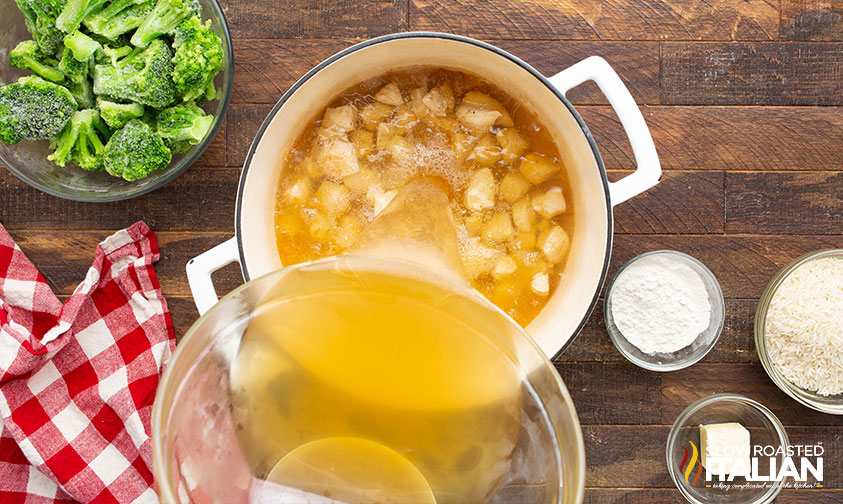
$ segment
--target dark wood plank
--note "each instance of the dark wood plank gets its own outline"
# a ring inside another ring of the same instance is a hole
[[[712,43],[666,42],[661,45],[661,103],[666,104],[752,105],[843,105],[843,44],[823,42],[812,42],[796,44],[782,43]]]
[[[588,488],[585,495],[584,504],[637,504],[643,502],[650,504],[675,504],[682,499],[681,494],[675,488],[665,489],[614,489]],[[775,504],[809,504],[843,502],[843,490],[835,489],[784,489],[775,500]]]
[[[613,275],[621,265],[636,255],[647,251],[659,249],[674,249],[691,254],[706,264],[716,275],[726,298],[757,299],[773,275],[788,262],[802,254],[819,249],[843,247],[843,236],[828,235],[824,236],[755,236],[749,235],[733,236],[711,235],[615,235],[609,275]]]
[[[722,333],[716,345],[701,362],[717,363],[724,362],[757,362],[758,358],[755,349],[753,331],[753,319],[757,300],[729,299],[726,303],[726,319]],[[617,363],[626,362],[625,358],[617,351],[606,332],[604,321],[603,300],[601,299],[583,330],[565,353],[556,362],[610,362]]]
[[[220,129],[206,150],[196,162],[194,166],[211,167],[218,167],[225,166],[226,136],[226,120],[224,117]]]
[[[229,126],[229,132],[227,142],[226,163],[230,166],[241,166],[244,162],[249,149],[260,126],[271,109],[272,104],[248,105],[237,104],[231,106],[227,119]]]
[[[648,234],[665,233],[722,233],[724,229],[724,174],[720,172],[666,172],[659,184],[645,193],[614,208],[615,232]],[[628,174],[627,172],[609,174],[613,178]]]
[[[843,107],[769,107],[665,106],[655,107],[643,106],[642,110],[655,142],[663,169],[668,170],[828,170],[837,168],[837,160],[843,159]],[[622,128],[614,113],[606,107],[577,106],[578,110],[594,135],[605,163],[609,169],[631,169],[635,166]]]
[[[692,0],[640,2],[633,0],[619,0],[612,2],[548,2],[532,0],[509,0],[493,2],[470,0],[451,2],[444,0],[412,0],[410,8],[410,28],[414,30],[430,30],[450,32],[486,39],[589,39],[612,40],[768,40],[777,37],[779,17],[777,5],[773,2],[758,0],[723,0],[712,2],[697,2]]]
[[[0,208],[15,210],[2,213],[2,223],[8,230],[39,229],[101,229],[114,231],[127,226],[142,218],[154,229],[226,231],[233,230],[233,218],[239,174],[239,169],[221,169],[207,170],[194,166],[168,185],[144,196],[119,202],[91,204],[60,199],[41,193],[5,171],[0,177]]]
[[[839,0],[781,0],[781,16],[780,37],[787,40],[836,41],[843,41],[843,3]]]
[[[843,234],[843,171],[831,172],[789,173],[776,172],[768,173],[743,172],[726,174],[726,228],[729,233],[790,233]]]
[[[343,37],[368,38],[407,29],[407,0],[368,0],[363,2],[352,0],[291,0],[280,2],[269,0],[229,0],[221,3],[234,38],[250,37],[255,38],[330,38]]]
[[[355,42],[351,40],[270,40],[238,39],[234,41],[235,58],[235,84],[232,99],[233,103],[275,103],[290,86],[312,68],[331,55]],[[545,75],[550,76],[591,55],[599,55],[607,59],[622,78],[635,98],[641,103],[658,104],[660,95],[659,80],[659,55],[658,44],[654,42],[557,42],[505,40],[492,43],[523,59]],[[587,84],[572,90],[568,96],[573,103],[604,104],[606,99],[595,85]]]

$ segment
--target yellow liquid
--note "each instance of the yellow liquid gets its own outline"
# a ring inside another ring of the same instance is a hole
[[[370,502],[365,483],[377,479],[385,492],[379,502],[427,502],[424,498],[404,499],[407,491],[423,496],[426,482],[438,503],[484,501],[495,491],[508,469],[520,430],[522,377],[513,363],[511,345],[512,327],[500,314],[459,294],[422,281],[373,272],[316,270],[290,272],[252,316],[231,371],[232,408],[241,446],[257,476],[314,494],[347,498],[344,502]],[[370,463],[353,462],[361,457]]]

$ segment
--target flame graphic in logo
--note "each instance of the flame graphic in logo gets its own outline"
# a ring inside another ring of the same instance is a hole
[[[682,460],[679,465],[680,472],[683,473],[686,483],[696,486],[699,479],[702,473],[702,465],[698,458],[699,453],[697,448],[693,442],[688,441],[692,448],[692,452],[689,462],[688,457],[688,449],[683,446],[684,455]],[[697,466],[697,470],[693,480],[689,479],[693,471],[695,463]]]

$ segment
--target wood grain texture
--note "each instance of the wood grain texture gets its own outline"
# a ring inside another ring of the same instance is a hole
[[[256,38],[319,38],[352,37],[368,38],[407,29],[407,0],[368,0],[364,1],[348,0],[287,0],[283,1],[265,0],[229,0],[222,5],[233,36],[239,38],[247,37]]]
[[[355,40],[235,39],[234,43],[235,59],[235,83],[232,99],[234,103],[268,104],[275,103],[290,86],[311,69],[333,54],[353,44]],[[659,75],[659,53],[658,44],[654,42],[593,42],[589,41],[559,42],[515,40],[503,40],[491,42],[529,63],[545,75],[550,76],[589,56],[598,55],[606,58],[621,77],[639,103],[658,104],[660,98]],[[592,104],[606,104],[606,99],[595,85],[586,84],[571,91],[567,96],[573,103]]]
[[[641,2],[634,0],[615,0],[608,2],[533,0],[508,0],[489,2],[482,0],[463,0],[456,2],[444,0],[410,0],[410,29],[444,31],[488,39],[551,39],[648,40],[773,40],[778,34],[779,13],[776,3],[762,0],[721,0],[710,2],[699,2],[691,0]]]
[[[726,174],[726,226],[729,233],[816,233],[843,235],[843,172],[784,173],[779,172],[769,173],[742,172]]]
[[[837,0],[781,0],[781,16],[780,35],[783,40],[839,41],[843,40],[843,1]]]
[[[641,108],[654,140],[664,170],[736,170],[745,171],[832,170],[838,168],[838,160],[843,159],[843,107],[745,107],[723,106],[646,106]],[[607,169],[631,169],[635,166],[622,128],[615,114],[607,107],[578,106],[577,110],[582,116],[595,138]]]
[[[640,503],[655,504],[676,504],[681,497],[675,488],[655,489],[635,489],[631,488],[621,489],[597,488],[587,488],[585,495],[584,504],[636,504]],[[775,504],[810,504],[843,502],[843,490],[835,489],[784,489],[775,500]]]
[[[798,44],[778,43],[702,43],[666,42],[661,45],[661,104],[753,105],[843,105],[843,45],[836,43],[807,42]]]

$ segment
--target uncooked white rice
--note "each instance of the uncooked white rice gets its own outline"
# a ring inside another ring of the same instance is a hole
[[[805,263],[790,273],[782,282],[774,295],[767,313],[765,328],[766,341],[770,357],[776,368],[787,380],[800,387],[825,396],[843,394],[843,259],[833,258],[820,258]]]

